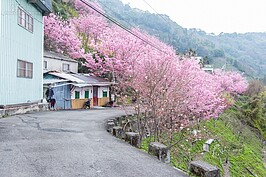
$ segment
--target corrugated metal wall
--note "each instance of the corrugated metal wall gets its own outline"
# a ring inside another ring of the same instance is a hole
[[[55,104],[56,109],[71,109],[71,98],[70,89],[70,85],[64,85],[62,86],[61,86],[53,88],[54,93],[54,97],[56,100],[56,106]]]
[[[23,103],[29,101],[36,101],[42,99],[42,78],[43,34],[43,18],[41,13],[32,5],[27,3],[27,0],[7,0],[3,1],[1,0],[1,16],[0,51],[0,104],[12,104]],[[34,17],[34,26],[33,33],[26,30],[18,25],[18,19],[17,14],[19,5],[28,12]],[[33,79],[21,78],[17,78],[17,59],[25,60],[33,63]]]
[[[1,0],[0,1],[0,40],[1,38],[1,19],[2,13]],[[1,42],[0,44],[0,53],[1,51]]]

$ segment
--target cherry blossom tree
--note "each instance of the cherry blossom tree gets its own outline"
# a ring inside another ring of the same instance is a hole
[[[83,50],[81,44],[81,40],[78,38],[77,33],[75,27],[68,22],[69,21],[64,21],[57,16],[53,14],[49,15],[51,16],[45,17],[44,18],[44,24],[45,22],[44,29],[44,44],[45,48],[50,50],[54,50],[60,53],[68,54],[71,57],[75,59],[80,58],[83,52]]]
[[[215,70],[214,77],[215,75],[214,80],[219,83],[221,88],[225,91],[231,94],[240,94],[244,92],[247,88],[248,85],[247,82],[240,73],[230,71],[226,72],[221,70]]]
[[[161,132],[168,132],[171,138],[174,131],[179,131],[181,127],[184,127],[204,119],[216,118],[231,104],[227,96],[228,94],[234,96],[245,91],[247,87],[247,83],[240,73],[232,72],[226,72],[218,70],[213,74],[205,73],[192,56],[184,56],[176,55],[176,51],[170,46],[163,43],[155,37],[149,35],[138,29],[131,29],[135,36],[117,26],[108,22],[105,18],[96,13],[79,0],[75,0],[73,5],[79,13],[79,16],[65,21],[53,14],[45,18],[45,46],[58,52],[64,53],[75,59],[82,58],[86,60],[86,66],[96,74],[108,76],[110,80],[116,80],[116,89],[123,95],[129,94],[137,100],[136,108],[137,112],[140,132],[142,135],[144,125],[148,125],[157,139],[159,139]],[[100,10],[99,4],[93,4]],[[140,116],[141,112],[145,114],[145,117]]]

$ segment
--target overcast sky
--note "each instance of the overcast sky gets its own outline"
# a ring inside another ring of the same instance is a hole
[[[209,33],[213,33],[218,34],[221,32],[231,33],[234,32],[242,33],[247,32],[266,32],[266,0],[121,0],[123,3],[128,4],[132,7],[150,11],[150,12],[155,13],[145,2],[145,1],[151,6],[159,13],[163,14],[167,14],[173,20],[183,27],[188,28],[199,28]]]

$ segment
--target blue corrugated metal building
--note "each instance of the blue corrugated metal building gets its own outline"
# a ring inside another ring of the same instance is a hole
[[[59,110],[62,109],[71,109],[71,88],[70,81],[66,80],[60,78],[49,74],[50,73],[45,73],[44,76],[44,98],[46,97],[45,94],[46,91],[51,85],[54,93],[53,98],[56,100],[55,109]]]
[[[44,84],[44,98],[46,97],[45,94],[46,91],[49,86],[51,86],[53,90],[54,93],[53,98],[55,98],[56,102],[55,107],[57,109],[70,109],[72,108],[71,101],[71,90],[73,83],[83,83],[85,82],[69,74],[65,73],[58,72],[54,71],[55,72],[50,71],[52,72],[47,72],[43,74]]]

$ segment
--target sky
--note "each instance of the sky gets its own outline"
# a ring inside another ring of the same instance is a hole
[[[212,33],[219,34],[222,32],[227,33],[231,33],[235,32],[239,33],[252,32],[266,32],[266,0],[120,0],[125,4],[129,4],[131,7],[149,11],[152,13],[157,13],[164,14],[168,15],[171,19],[181,26],[185,28],[198,28],[208,33]],[[151,8],[144,2],[146,2],[153,8]],[[153,10],[154,8],[156,12]]]

